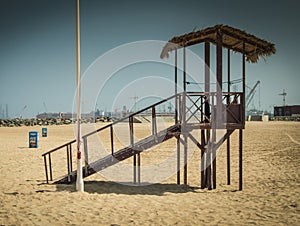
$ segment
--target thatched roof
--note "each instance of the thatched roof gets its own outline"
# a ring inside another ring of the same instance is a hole
[[[216,45],[217,41],[218,34],[222,34],[222,43],[223,47],[233,50],[233,51],[243,53],[243,42],[245,42],[245,50],[246,60],[250,62],[255,63],[258,61],[259,57],[270,56],[276,52],[275,45],[272,43],[268,42],[253,35],[249,34],[244,31],[225,25],[216,25],[216,26],[193,32],[188,33],[181,36],[176,36],[171,39],[164,47],[161,53],[160,57],[164,58],[169,56],[169,52],[176,49],[189,46],[200,43],[205,42],[210,42]]]

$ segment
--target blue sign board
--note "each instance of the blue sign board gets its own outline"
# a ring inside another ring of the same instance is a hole
[[[30,132],[29,133],[29,148],[38,148],[38,132],[32,131]]]
[[[42,128],[42,137],[47,137],[47,128]]]

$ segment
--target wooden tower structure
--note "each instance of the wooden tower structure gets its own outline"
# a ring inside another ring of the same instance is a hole
[[[275,45],[238,29],[225,25],[216,25],[216,26],[174,37],[165,45],[161,53],[161,58],[168,57],[170,52],[175,51],[175,93],[177,96],[177,83],[178,79],[177,60],[178,52],[181,48],[183,52],[183,90],[182,101],[184,107],[187,98],[191,99],[194,96],[198,96],[199,103],[194,102],[196,109],[201,112],[201,120],[198,125],[193,125],[189,123],[186,117],[186,111],[179,106],[177,100],[175,105],[179,115],[177,119],[182,126],[181,134],[177,137],[178,141],[183,135],[184,157],[184,184],[187,184],[187,163],[186,159],[187,151],[187,138],[190,137],[192,141],[196,143],[201,150],[201,188],[216,189],[216,151],[225,140],[227,141],[227,183],[230,184],[230,136],[234,130],[239,130],[239,190],[242,190],[242,176],[243,130],[245,127],[245,99],[246,61],[253,63],[257,63],[260,57],[269,56],[276,52]],[[200,43],[204,44],[204,55],[205,67],[204,83],[205,85],[204,92],[187,92],[186,67],[186,48]],[[242,88],[241,92],[231,92],[230,88],[231,80],[231,73],[230,69],[231,59],[231,51],[242,54],[242,75],[240,80],[242,83]],[[211,92],[210,69],[211,56],[210,49],[211,44],[216,45],[216,83],[215,92]],[[223,49],[227,49],[227,81],[223,81]],[[201,137],[200,142],[189,133],[191,126],[197,126],[201,131]],[[217,141],[216,138],[216,132],[219,128],[228,130],[223,137]],[[180,166],[178,166],[177,184],[180,184]],[[180,153],[180,141],[177,142],[178,153]],[[224,83],[229,85],[224,87]],[[226,88],[228,92],[223,92]]]

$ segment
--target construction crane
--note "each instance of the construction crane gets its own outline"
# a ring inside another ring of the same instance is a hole
[[[48,110],[46,105],[44,101],[43,103],[44,109],[45,109],[45,113],[48,113]]]
[[[287,94],[285,91],[285,89],[283,89],[283,92],[278,94],[278,95],[282,95],[283,97],[283,106],[287,105],[286,104],[286,98],[285,98]]]
[[[137,102],[138,97],[136,95],[132,97],[129,97],[129,98],[134,100],[134,106],[133,107],[135,113],[137,109],[136,110]]]
[[[25,105],[19,113],[18,115],[17,113],[18,118],[21,119],[22,117],[22,115],[24,111],[27,107],[27,105]]]
[[[254,86],[252,87],[254,88],[247,87],[251,90],[250,91],[247,96],[246,99],[246,107],[248,107],[252,100],[254,96],[255,92],[255,91],[257,87],[260,83],[259,79]]]

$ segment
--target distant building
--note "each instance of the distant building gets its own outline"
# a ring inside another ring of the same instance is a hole
[[[300,105],[292,105],[288,106],[275,106],[274,109],[274,114],[275,118],[277,116],[300,116]]]
[[[60,118],[59,113],[42,113],[37,115],[36,114],[36,118],[42,119],[49,118],[59,118],[59,116]]]

